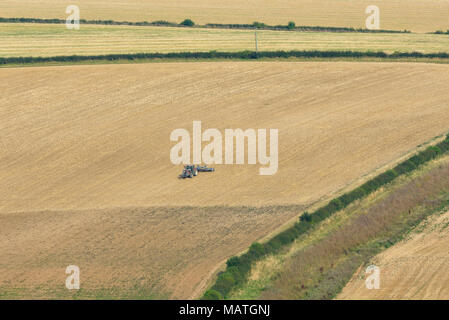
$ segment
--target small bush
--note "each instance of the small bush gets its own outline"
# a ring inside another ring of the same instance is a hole
[[[312,221],[313,223],[317,223],[330,216],[329,206],[327,204],[327,206],[320,208],[313,213],[312,216]]]
[[[245,273],[239,268],[234,266],[227,269],[227,273],[228,272],[232,275],[234,279],[236,284],[241,283],[245,280]]]
[[[306,211],[300,216],[300,221],[303,222],[311,222],[312,220],[312,218],[310,214]]]
[[[409,172],[415,169],[416,167],[414,163],[409,160],[407,160],[397,165],[394,169],[398,174],[404,174]]]
[[[288,23],[287,28],[291,30],[294,29],[295,29],[296,25],[295,22],[291,21],[289,22]]]
[[[304,234],[306,232],[312,227],[312,224],[309,222],[305,222],[305,221],[303,222],[296,222],[294,226],[297,231],[298,235]]]
[[[447,139],[443,141],[437,145],[439,149],[440,149],[442,153],[448,151],[449,151],[449,138],[445,138]]]
[[[223,297],[218,291],[214,290],[210,290],[206,291],[202,298],[202,300],[223,300]]]
[[[229,258],[226,263],[228,268],[229,267],[237,266],[240,264],[240,260],[239,257],[235,256],[234,256],[230,258]]]
[[[195,25],[195,23],[190,19],[186,19],[184,20],[179,24],[184,26],[188,26],[190,27]]]
[[[231,273],[230,273],[226,271],[218,276],[216,282],[212,288],[212,290],[218,291],[222,296],[226,296],[227,293],[229,293],[235,283],[235,280]]]
[[[252,259],[260,257],[264,255],[265,253],[265,249],[263,245],[259,243],[256,242],[251,245],[248,252],[248,256]]]
[[[376,184],[379,187],[387,184],[392,181],[397,177],[397,173],[393,170],[389,170],[381,174],[377,177],[375,178]]]
[[[296,233],[294,229],[293,228],[289,228],[291,229],[288,229],[279,234],[277,237],[280,243],[283,245],[290,243],[296,238]]]
[[[264,248],[267,253],[274,253],[278,251],[282,244],[278,238],[275,237],[271,239],[266,243],[264,244]]]
[[[254,26],[252,27],[258,28],[262,28],[266,27],[266,24],[264,23],[255,21],[255,23],[254,21],[252,25]]]
[[[345,207],[343,203],[338,198],[336,199],[332,199],[334,200],[330,201],[329,206],[330,211],[333,213],[339,210],[344,208]]]
[[[353,202],[354,201],[359,199],[366,195],[366,193],[364,189],[360,187],[359,187],[348,193],[346,193],[339,198],[342,203],[346,206]]]

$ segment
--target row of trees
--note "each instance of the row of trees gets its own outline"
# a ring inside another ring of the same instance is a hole
[[[381,187],[391,182],[396,178],[401,175],[409,173],[416,169],[423,164],[449,151],[449,133],[445,140],[434,146],[429,147],[406,160],[400,163],[392,169],[385,172],[368,181],[359,187],[332,200],[325,206],[318,209],[311,214],[304,212],[300,217],[299,221],[288,229],[275,236],[265,243],[253,243],[250,247],[248,251],[240,256],[231,257],[227,262],[227,267],[225,271],[219,274],[215,284],[204,294],[203,299],[211,299],[213,300],[226,298],[233,288],[245,282],[251,270],[252,264],[266,255],[276,253],[284,246],[291,243],[302,234],[304,234],[314,226],[355,201],[364,197],[377,190]]]

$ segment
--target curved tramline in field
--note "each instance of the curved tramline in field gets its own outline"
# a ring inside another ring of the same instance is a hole
[[[0,285],[8,286],[10,295],[44,297],[46,292],[35,292],[39,288],[56,289],[67,265],[78,263],[89,290],[85,295],[122,297],[155,295],[176,298],[199,297],[207,286],[207,280],[228,257],[236,254],[302,212],[305,207],[319,200],[328,199],[346,187],[353,186],[412,152],[416,147],[449,130],[449,65],[381,63],[207,62],[0,69],[1,84],[0,135],[0,241]],[[176,179],[183,165],[173,165],[170,160],[170,133],[176,128],[191,128],[194,120],[201,120],[205,128],[216,128],[221,132],[228,128],[275,128],[279,130],[279,160],[277,173],[269,176],[259,175],[259,165],[210,165],[217,170],[212,174],[200,174],[189,182]]]

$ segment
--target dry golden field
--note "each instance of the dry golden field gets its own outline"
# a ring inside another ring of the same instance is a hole
[[[448,18],[449,4],[448,0],[382,0],[374,2],[367,0],[281,0],[276,1],[262,0],[252,0],[248,1],[234,0],[153,0],[149,1],[141,0],[111,0],[107,1],[91,0],[79,0],[75,2],[67,0],[2,0],[0,4],[0,16],[7,17],[59,18],[64,20],[67,16],[64,11],[68,5],[75,4],[80,7],[82,19],[89,19],[141,21],[169,20],[177,23],[189,17],[199,24],[212,23],[251,23],[255,21],[260,21],[270,24],[285,24],[289,21],[295,21],[297,25],[357,27],[365,27],[365,8],[369,5],[375,4],[380,8],[381,28],[402,30],[406,29],[418,32],[431,32],[440,29],[449,29],[449,22]]]
[[[395,161],[418,145],[449,131],[449,66],[405,63],[297,62],[192,62],[154,64],[9,68],[0,69],[0,106],[0,178],[0,266],[2,270],[0,280],[1,297],[66,297],[64,267],[70,264],[80,264],[85,291],[79,293],[81,297],[153,297],[189,298],[200,295],[209,277],[223,261],[269,233],[301,212],[301,208],[355,183],[368,174]],[[279,171],[273,176],[258,175],[259,165],[217,165],[215,174],[202,174],[191,180],[177,180],[182,167],[171,164],[168,153],[174,144],[169,141],[170,132],[177,128],[191,129],[193,120],[201,120],[204,128],[217,128],[223,132],[225,128],[279,128]]]
[[[439,65],[396,63],[362,63],[228,62],[185,63],[19,68],[1,69],[0,99],[1,153],[0,210],[4,212],[58,209],[84,209],[136,206],[194,205],[251,205],[305,204],[331,194],[378,167],[386,165],[420,144],[449,130],[449,66]],[[259,176],[259,165],[218,165],[215,174],[204,174],[193,180],[183,181],[176,179],[182,167],[172,164],[168,156],[175,143],[169,140],[170,133],[176,128],[185,128],[191,132],[193,120],[202,120],[203,130],[216,127],[222,132],[227,128],[279,128],[279,171],[273,176]],[[185,197],[192,189],[202,197]]]
[[[254,36],[254,30],[207,29],[193,28],[147,27],[125,26],[82,25],[80,30],[67,30],[64,24],[2,24],[0,26],[0,57],[31,56],[86,55],[95,55],[119,53],[123,54],[134,53],[159,52],[206,51],[214,50],[221,51],[239,51],[255,49]],[[407,52],[417,51],[425,53],[449,52],[449,35],[423,34],[352,33],[312,32],[297,32],[258,30],[258,48],[262,51],[285,50],[326,50],[381,51],[392,53],[396,51]]]
[[[367,290],[365,284],[366,278],[363,267],[357,272],[339,295],[337,299],[414,299],[418,300],[427,299],[449,299],[449,275],[447,271],[449,266],[449,213],[432,216],[423,222],[404,240],[373,258],[373,263],[380,268],[380,288],[376,290]]]
[[[93,299],[116,298],[153,298],[190,299],[199,297],[206,288],[213,273],[228,257],[247,248],[253,240],[262,237],[291,217],[298,214],[299,207],[279,207],[256,210],[245,208],[210,207],[202,208],[173,208],[123,208],[102,210],[29,212],[0,214],[0,298],[28,298],[39,299],[74,298]],[[81,291],[75,293],[65,289],[65,267],[75,264],[80,268]]]

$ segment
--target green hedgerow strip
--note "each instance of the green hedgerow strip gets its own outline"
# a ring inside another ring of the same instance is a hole
[[[278,234],[265,243],[253,243],[247,252],[239,256],[234,256],[227,260],[226,264],[227,266],[225,271],[219,274],[213,286],[203,295],[202,299],[225,299],[231,290],[246,281],[251,270],[252,264],[267,255],[277,253],[284,246],[291,243],[297,238],[305,233],[318,223],[326,219],[338,211],[345,208],[351,203],[368,195],[397,178],[398,176],[412,172],[425,163],[449,151],[449,133],[446,139],[434,146],[429,147],[397,165],[392,169],[385,172],[366,182],[357,188],[332,200],[326,205],[318,209],[311,214],[304,212],[293,226]]]
[[[6,65],[9,64],[24,64],[35,63],[58,62],[107,61],[150,59],[186,59],[190,60],[203,59],[240,59],[245,60],[265,58],[290,58],[294,57],[299,58],[375,58],[437,58],[449,59],[449,53],[442,52],[438,53],[404,52],[397,52],[389,54],[381,51],[368,51],[364,52],[354,51],[323,51],[315,50],[313,51],[270,51],[256,52],[252,51],[230,52],[208,51],[210,52],[183,52],[161,53],[112,54],[102,55],[76,55],[64,56],[42,57],[6,57],[0,58],[0,64]]]

